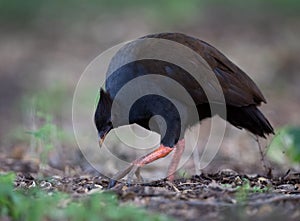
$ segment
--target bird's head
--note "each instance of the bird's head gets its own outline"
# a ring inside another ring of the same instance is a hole
[[[98,132],[99,139],[99,143],[100,147],[104,141],[105,137],[112,128],[113,130],[113,126],[111,120],[111,111],[112,101],[110,95],[101,88],[100,91],[100,97],[96,110],[94,117],[94,121]]]

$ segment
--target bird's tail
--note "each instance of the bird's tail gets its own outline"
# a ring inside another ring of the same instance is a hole
[[[253,105],[250,105],[245,107],[241,107],[227,106],[227,119],[230,123],[238,128],[242,129],[243,128],[253,133],[254,134],[265,138],[266,135],[270,134],[274,134],[274,131],[271,125],[264,115],[263,115],[257,107]]]

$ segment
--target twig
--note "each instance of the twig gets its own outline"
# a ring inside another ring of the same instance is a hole
[[[166,181],[167,184],[175,190],[175,192],[180,193],[180,191],[172,182]]]
[[[261,156],[261,160],[263,164],[264,170],[268,173],[269,173],[269,169],[266,164],[265,157],[265,153],[267,152],[263,152],[261,144],[260,144],[258,136],[256,134],[255,139],[258,145],[260,154]]]
[[[282,178],[284,180],[287,178],[290,173],[291,169],[288,169],[288,170]]]

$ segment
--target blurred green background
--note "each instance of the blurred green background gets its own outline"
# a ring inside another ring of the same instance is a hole
[[[0,0],[0,96],[1,100],[0,111],[0,138],[1,154],[17,158],[23,158],[31,154],[47,157],[51,153],[52,165],[60,168],[77,158],[70,153],[75,152],[77,147],[73,136],[72,121],[72,99],[75,88],[81,74],[90,61],[102,52],[118,43],[136,38],[150,33],[174,31],[193,35],[210,43],[223,52],[253,78],[261,88],[268,101],[268,105],[263,105],[262,109],[276,129],[285,125],[298,126],[300,122],[299,112],[300,108],[300,42],[300,2],[296,0],[275,0],[230,1],[215,0],[205,1],[197,0],[183,1],[177,0],[155,1],[147,0],[143,1],[133,0],[126,1],[100,0],[83,1],[77,0],[56,1],[36,0]],[[256,149],[243,132],[230,128],[221,153],[224,157],[235,158],[242,164],[250,164],[260,159]],[[66,154],[56,154],[57,150]]]

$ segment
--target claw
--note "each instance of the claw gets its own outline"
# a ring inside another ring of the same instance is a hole
[[[128,167],[123,170],[122,170],[117,173],[111,178],[109,183],[108,188],[109,189],[115,186],[117,181],[126,176],[132,169],[134,165],[132,164],[131,163]]]
[[[110,179],[109,183],[107,188],[109,189],[113,188],[116,184],[117,181],[113,179]]]

